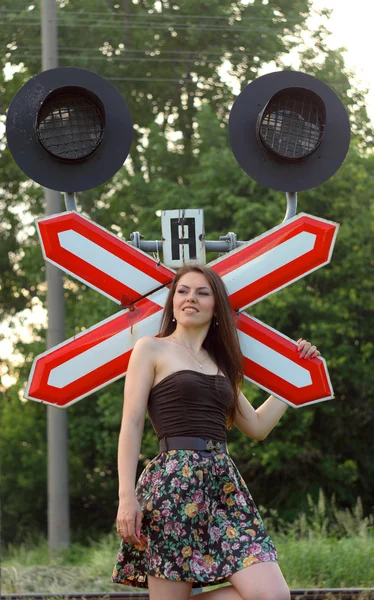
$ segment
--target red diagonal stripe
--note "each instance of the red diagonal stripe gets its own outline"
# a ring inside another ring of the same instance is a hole
[[[338,225],[334,223],[312,217],[308,215],[298,215],[298,216],[251,241],[235,250],[228,255],[218,259],[210,265],[225,281],[232,307],[238,310],[242,310],[284,287],[329,262]],[[246,272],[250,275],[251,262],[295,237],[301,233],[310,233],[315,235],[316,239],[314,248],[297,258],[248,284],[243,280],[239,289],[232,292],[230,288],[230,282],[237,271],[246,266]]]
[[[138,302],[133,310],[120,312],[117,316],[106,320],[85,332],[66,341],[36,358],[29,379],[29,385],[24,396],[28,398],[43,401],[61,407],[65,407],[98,389],[125,375],[132,350],[124,350],[123,354],[112,360],[107,361],[103,365],[76,379],[71,383],[60,388],[49,384],[48,381],[52,370],[95,346],[104,342],[115,335],[130,328],[130,334],[134,336],[134,345],[137,338],[135,327],[140,322],[148,317],[161,311],[160,307],[146,298]]]
[[[275,330],[257,320],[252,318],[245,314],[241,314],[236,318],[237,329],[251,338],[260,342],[309,372],[313,383],[307,386],[299,387],[294,385],[287,380],[287,372],[284,373],[284,377],[278,375],[245,356],[245,351],[242,347],[244,358],[244,370],[246,378],[270,393],[284,400],[293,406],[298,407],[325,399],[333,398],[333,391],[324,359],[319,358],[305,359],[300,359],[297,350],[297,344],[293,341]]]
[[[123,283],[67,250],[61,247],[58,234],[62,232],[71,230],[81,235],[130,265],[150,277],[161,285],[165,285],[175,276],[175,272],[167,268],[138,249],[133,247],[88,219],[74,212],[70,212],[41,219],[37,222],[42,245],[46,259],[98,291],[103,292],[110,297],[125,306],[144,295],[133,289],[135,282]],[[151,293],[155,288],[150,285],[145,293]]]

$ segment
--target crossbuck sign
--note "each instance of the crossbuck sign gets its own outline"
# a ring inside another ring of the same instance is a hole
[[[125,308],[118,313],[35,358],[25,394],[29,399],[65,408],[125,375],[132,350],[137,340],[145,335],[157,336],[169,286],[176,273],[146,254],[76,212],[66,212],[37,220],[37,226],[45,259]],[[324,358],[299,359],[296,343],[281,333],[248,315],[243,310],[329,262],[338,228],[338,224],[319,218],[301,213],[282,224],[209,264],[223,279],[235,317],[241,347],[244,358],[244,372],[246,378],[294,407],[298,407],[333,398],[333,392]]]

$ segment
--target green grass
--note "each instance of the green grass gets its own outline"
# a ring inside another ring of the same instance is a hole
[[[281,568],[291,589],[304,588],[374,587],[374,520],[372,516],[364,516],[360,499],[352,510],[337,510],[333,499],[327,503],[322,491],[316,504],[309,497],[309,509],[306,514],[302,514],[291,524],[283,522],[274,511],[260,510],[264,517],[265,525],[276,545]],[[33,542],[15,547],[8,547],[4,553],[2,566],[3,582],[2,593],[42,593],[103,592],[120,591],[124,588],[110,582],[111,574],[119,544],[117,535],[112,533],[87,546],[73,544],[69,549],[50,558],[46,541]]]
[[[111,574],[119,544],[117,535],[111,534],[86,547],[73,543],[68,550],[62,551],[50,558],[47,542],[43,540],[34,546],[24,545],[8,548],[3,557],[2,567],[3,577],[3,588],[2,593],[53,593],[90,592],[111,592],[120,591],[120,586],[111,583]]]
[[[285,540],[279,541],[275,540],[278,553],[280,566],[288,584],[292,588],[304,588],[321,587],[325,588],[354,587],[374,587],[374,536],[366,539],[356,536],[340,540],[323,538],[311,540]]]
[[[9,549],[3,560],[3,593],[28,593],[101,592],[120,591],[120,587],[109,582],[118,546],[117,539],[113,534],[88,547],[73,545],[70,550],[50,560],[46,542],[31,548],[24,546]],[[278,539],[274,537],[280,560],[280,565],[290,588],[337,587],[374,587],[374,536],[363,537],[355,536],[339,539],[320,538],[308,539],[286,539],[283,535]]]

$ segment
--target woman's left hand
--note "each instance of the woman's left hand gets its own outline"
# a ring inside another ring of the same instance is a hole
[[[298,343],[298,347],[299,357],[302,358],[314,358],[320,356],[321,354],[317,349],[317,347],[313,345],[309,342],[300,338],[297,343]]]

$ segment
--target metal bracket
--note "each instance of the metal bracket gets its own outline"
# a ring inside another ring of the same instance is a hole
[[[135,246],[137,248],[142,249],[141,246],[141,240],[145,238],[140,233],[140,232],[135,231],[137,232],[132,232],[130,235],[131,244]]]
[[[237,237],[235,233],[234,232],[230,232],[225,236],[220,236],[219,240],[220,239],[222,241],[227,241],[229,245],[229,247],[228,251],[230,251],[236,248],[237,246]]]
[[[65,206],[67,211],[77,211],[76,197],[74,192],[64,192],[64,196]]]
[[[283,222],[295,216],[297,208],[297,192],[286,192],[287,203],[287,207],[285,216],[283,220]]]
[[[235,232],[229,232],[224,236],[220,236],[219,240],[205,240],[205,247],[207,252],[217,252],[221,254],[232,251],[234,249],[246,243],[246,241],[238,241]],[[162,252],[162,241],[144,240],[144,237],[138,232],[134,232],[130,234],[130,239],[129,243],[143,251],[151,253],[158,253]],[[287,203],[287,207],[285,216],[283,222],[295,216],[297,209],[297,192],[286,192]]]
[[[246,243],[245,241],[238,241],[235,234],[233,232],[229,232],[226,236],[221,236],[219,241],[217,240],[205,240],[206,251],[223,253],[224,252],[228,252]],[[162,241],[144,240],[144,237],[138,232],[134,232],[130,234],[130,240],[128,243],[146,252],[162,252]]]

